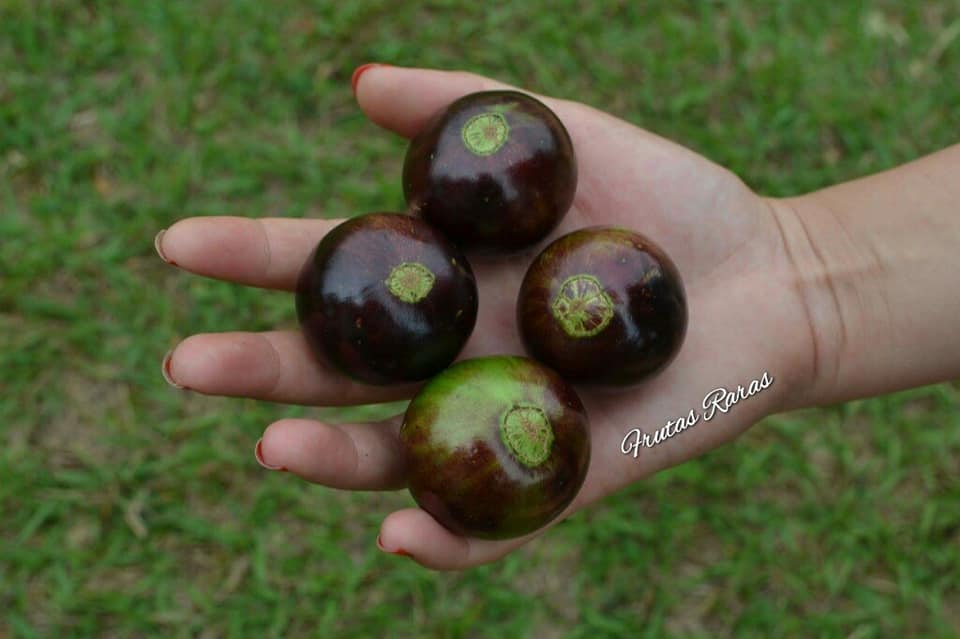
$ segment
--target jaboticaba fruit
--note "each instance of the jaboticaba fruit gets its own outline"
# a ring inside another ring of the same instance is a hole
[[[458,534],[491,539],[523,536],[549,523],[573,500],[582,485],[589,464],[590,441],[586,411],[576,393],[557,373],[528,358],[511,356],[491,356],[460,361],[427,383],[410,403],[399,434],[407,457],[409,489],[418,504],[444,526]]]
[[[410,209],[441,230],[461,247],[486,252],[507,252],[531,245],[544,238],[560,221],[571,206],[576,188],[577,170],[573,146],[567,131],[555,114],[539,101],[523,93],[512,91],[490,91],[470,94],[454,102],[438,114],[409,145],[403,168],[403,188]]]
[[[409,215],[394,213],[374,213],[350,219],[334,228],[320,241],[302,268],[297,285],[296,307],[303,334],[315,355],[351,377],[374,385],[424,380],[444,369],[457,357],[474,328],[478,304],[477,288],[472,270],[461,251],[425,222]]]
[[[529,354],[571,380],[586,383],[625,385],[637,382],[663,369],[678,352],[686,332],[687,310],[683,285],[676,266],[660,248],[643,235],[623,228],[607,227],[590,227],[562,236],[547,246],[528,268],[518,296],[517,320],[521,336]]]

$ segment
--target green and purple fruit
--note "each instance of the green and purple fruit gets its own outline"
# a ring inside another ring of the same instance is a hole
[[[445,527],[459,534],[488,539],[502,539],[523,536],[548,524],[574,499],[584,480],[590,460],[590,441],[586,411],[574,390],[555,372],[526,357],[492,356],[460,361],[427,383],[408,407],[399,435],[407,457],[409,490],[419,505]]]
[[[571,381],[628,386],[663,369],[678,352],[686,332],[687,314],[685,291],[677,268],[663,250],[641,234],[626,229],[611,227],[588,227],[560,237],[545,248],[527,270],[518,296],[517,317],[521,337],[529,353]]]
[[[555,114],[539,101],[523,93],[512,91],[487,91],[468,95],[454,102],[438,114],[409,145],[403,168],[403,186],[408,206],[463,248],[489,252],[513,251],[533,244],[544,238],[560,221],[571,206],[576,188],[577,170],[573,146],[567,131]]]
[[[348,220],[331,230],[318,244],[301,270],[296,289],[296,308],[304,337],[316,356],[352,378],[376,385],[424,380],[446,368],[456,358],[472,332],[476,319],[478,303],[476,283],[471,269],[462,252],[426,223],[409,215],[394,213],[372,213]]]

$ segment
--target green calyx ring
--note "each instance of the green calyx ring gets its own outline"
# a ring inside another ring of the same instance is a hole
[[[552,314],[565,333],[572,338],[583,338],[595,336],[604,330],[610,323],[614,315],[614,303],[595,276],[587,274],[576,274],[565,279],[560,286],[558,292],[551,305]]]
[[[385,282],[390,293],[398,299],[407,303],[417,303],[426,297],[433,287],[436,277],[430,269],[418,262],[404,262],[394,267]]]
[[[505,117],[501,113],[493,112],[484,112],[470,118],[463,126],[461,130],[461,136],[464,144],[469,151],[480,156],[487,156],[496,153],[505,143],[509,137],[510,128]]]
[[[554,438],[554,434],[549,421],[543,410],[536,406],[524,405],[518,405],[511,408],[503,415],[500,426],[501,440],[513,456],[523,465],[529,468],[534,468],[541,465],[549,458]]]

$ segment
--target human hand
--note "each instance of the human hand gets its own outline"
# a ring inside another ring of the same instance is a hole
[[[628,484],[699,455],[737,436],[754,422],[786,405],[789,388],[803,383],[809,373],[810,329],[799,292],[788,285],[791,268],[773,202],[757,196],[731,173],[691,151],[582,104],[537,96],[559,115],[573,139],[580,176],[573,208],[547,241],[523,253],[504,257],[470,257],[481,295],[477,324],[461,358],[498,353],[524,353],[515,324],[516,295],[527,266],[545,243],[562,234],[590,225],[619,225],[639,231],[664,248],[683,276],[689,309],[688,331],[679,355],[664,372],[634,388],[616,391],[577,387],[591,420],[592,462],[583,487],[562,518]],[[164,362],[165,374],[176,383],[202,393],[327,406],[374,403],[411,397],[417,386],[373,387],[348,380],[312,358],[298,331],[276,331],[261,333],[232,332],[191,336],[179,344]],[[207,217],[180,220],[158,238],[157,247],[164,259],[190,272],[247,285],[293,291],[301,265],[320,238],[341,220],[271,219]],[[329,487],[360,490],[397,489],[405,486],[403,459],[397,435],[401,417],[378,423],[338,425],[303,419],[283,419],[268,426],[257,449],[263,461]],[[414,136],[433,113],[466,93],[510,87],[471,74],[379,66],[365,71],[356,88],[359,105],[373,122],[406,137]],[[390,513],[382,524],[379,539],[384,550],[404,552],[426,567],[456,569],[493,561],[543,532],[504,542],[463,538],[448,531],[422,510],[413,508]],[[703,410],[704,395],[715,388],[745,386],[767,372],[775,380],[773,387],[652,447],[639,449],[637,457],[621,452],[622,441],[634,427],[651,434],[672,420]]]

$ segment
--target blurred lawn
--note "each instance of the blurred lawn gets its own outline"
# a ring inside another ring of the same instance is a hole
[[[412,502],[406,493],[353,494],[316,487],[257,467],[251,450],[264,425],[279,417],[330,412],[176,392],[161,380],[158,363],[166,350],[191,332],[294,326],[291,297],[187,276],[161,263],[152,250],[155,232],[190,214],[341,216],[401,206],[399,174],[404,142],[364,121],[349,92],[350,71],[365,61],[469,69],[553,95],[583,100],[692,147],[734,170],[764,194],[793,194],[888,167],[956,142],[960,128],[960,4],[950,0],[915,2],[529,2],[509,8],[466,2],[197,1],[0,0],[0,610],[0,637],[717,637],[945,637],[960,633],[960,388],[951,384],[768,419],[736,443],[613,496],[498,564],[459,574],[433,574],[400,557],[383,556],[373,545],[383,513]]]

